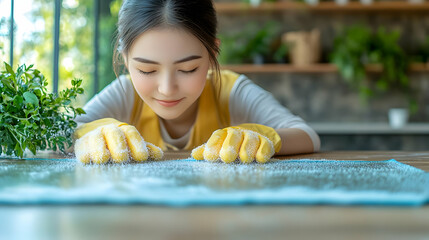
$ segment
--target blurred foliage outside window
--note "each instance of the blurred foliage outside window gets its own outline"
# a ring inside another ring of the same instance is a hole
[[[5,61],[9,59],[9,31],[10,5],[10,1],[6,0],[0,0],[0,60]]]
[[[7,24],[6,18],[2,18],[4,17],[0,18],[0,59],[4,60],[7,59],[8,53],[7,51],[6,53],[6,47],[10,47],[7,45],[6,45],[8,38],[8,30],[6,26]]]
[[[93,74],[94,68],[94,25],[95,21],[94,14],[95,1],[75,0],[62,0],[60,26],[59,79],[59,91],[65,88],[70,88],[70,79],[75,78],[83,79],[82,85],[85,90],[85,95],[78,100],[77,105],[83,106],[92,96],[94,84]],[[49,81],[49,85],[53,86],[53,72],[54,14],[55,5],[53,0],[20,0],[15,2],[14,21],[15,19],[14,66],[21,64],[33,65],[43,73]],[[99,39],[99,87],[98,92],[116,78],[112,66],[112,58],[117,17],[122,0],[100,0]],[[3,6],[10,11],[10,0],[0,0],[2,8],[0,18],[0,54],[2,61],[9,61],[9,24],[10,12],[6,15]]]

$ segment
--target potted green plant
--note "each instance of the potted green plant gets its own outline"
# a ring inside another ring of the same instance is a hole
[[[383,28],[379,28],[374,34],[369,28],[362,26],[353,26],[346,29],[344,33],[335,39],[333,51],[331,55],[331,61],[336,64],[343,78],[354,86],[358,88],[361,98],[366,101],[370,98],[377,96],[384,96],[388,94],[402,97],[404,105],[400,107],[405,107],[407,111],[401,111],[414,113],[417,109],[417,103],[413,96],[413,91],[407,73],[409,66],[409,61],[406,55],[398,44],[398,40],[401,32],[397,31],[388,32]],[[378,64],[381,70],[374,82],[368,81],[366,69],[365,68],[367,64]]]
[[[247,44],[244,45],[243,51],[245,58],[246,58],[256,64],[261,64],[265,63],[269,53],[270,53],[270,49],[273,38],[275,34],[275,26],[272,22],[267,24],[261,28],[256,24],[250,25],[247,30],[248,39]]]
[[[348,28],[340,35],[334,39],[334,46],[330,58],[331,62],[333,63],[338,67],[339,71],[343,78],[350,85],[358,90],[361,99],[365,100],[372,95],[372,91],[368,86],[368,82],[366,81],[366,74],[365,65],[368,64],[368,56],[371,39],[371,32],[369,28],[362,26],[353,26]]]
[[[418,49],[418,50],[417,54],[413,57],[413,60],[417,62],[425,63],[429,64],[429,36],[427,37],[426,37],[425,41]]]
[[[279,41],[280,28],[277,22],[269,22],[262,27],[255,23],[248,24],[243,31],[227,35],[225,34],[220,34],[221,46],[222,51],[219,57],[220,63],[225,64],[250,63],[259,64],[270,62],[284,62],[284,59],[288,51],[288,47]]]
[[[272,53],[272,60],[276,63],[283,63],[287,62],[287,57],[289,53],[290,49],[290,46],[279,39],[275,44],[274,50]]]
[[[238,64],[243,62],[242,51],[242,47],[245,43],[242,38],[240,34],[235,33],[233,34],[219,34],[219,38],[221,43],[221,51],[219,55],[218,59],[221,64]]]

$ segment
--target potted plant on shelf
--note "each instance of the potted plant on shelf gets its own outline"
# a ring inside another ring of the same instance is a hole
[[[343,78],[359,90],[359,95],[366,103],[368,99],[378,96],[381,97],[394,94],[402,99],[401,110],[396,109],[399,106],[391,106],[395,109],[389,112],[414,113],[417,109],[417,104],[413,95],[413,91],[407,74],[409,63],[406,55],[398,44],[400,33],[397,31],[387,32],[384,28],[379,28],[374,34],[369,28],[362,26],[353,26],[346,29],[344,33],[335,39],[333,51],[331,55],[331,61],[336,64]],[[369,64],[375,64],[380,67],[380,71],[375,82],[368,81],[366,67]],[[393,124],[392,127],[396,127],[399,125]],[[404,120],[408,117],[400,117]]]
[[[366,100],[372,93],[366,80],[366,74],[365,65],[368,64],[368,55],[371,37],[371,33],[368,28],[361,26],[353,26],[345,30],[344,33],[338,36],[334,40],[333,52],[331,54],[331,62],[337,66],[344,80],[346,80],[349,85],[356,88],[359,92],[361,99]]]
[[[274,49],[272,53],[272,60],[276,63],[286,63],[287,61],[287,56],[288,56],[291,49],[290,45],[281,41],[281,39],[277,40],[279,41],[276,41],[274,45],[275,45]]]
[[[426,36],[425,42],[418,48],[418,52],[417,53],[413,58],[415,62],[425,63],[429,65],[429,35],[427,38]]]
[[[246,63],[261,64],[269,62],[284,62],[289,48],[279,41],[280,26],[274,22],[270,22],[261,27],[255,23],[250,24],[243,30],[238,33],[228,34],[219,34],[222,47],[222,51],[219,57],[219,62],[222,64],[233,64]]]

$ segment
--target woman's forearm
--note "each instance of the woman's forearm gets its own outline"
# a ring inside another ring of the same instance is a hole
[[[300,129],[294,128],[286,128],[282,129],[275,129],[280,136],[282,144],[280,151],[275,155],[287,155],[303,153],[310,153],[314,152],[313,142],[308,134],[304,131]]]

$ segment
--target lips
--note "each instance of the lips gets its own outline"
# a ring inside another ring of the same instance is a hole
[[[156,99],[157,102],[161,105],[167,107],[172,107],[180,103],[184,98],[182,98],[182,99],[170,101],[171,100],[162,100]]]

